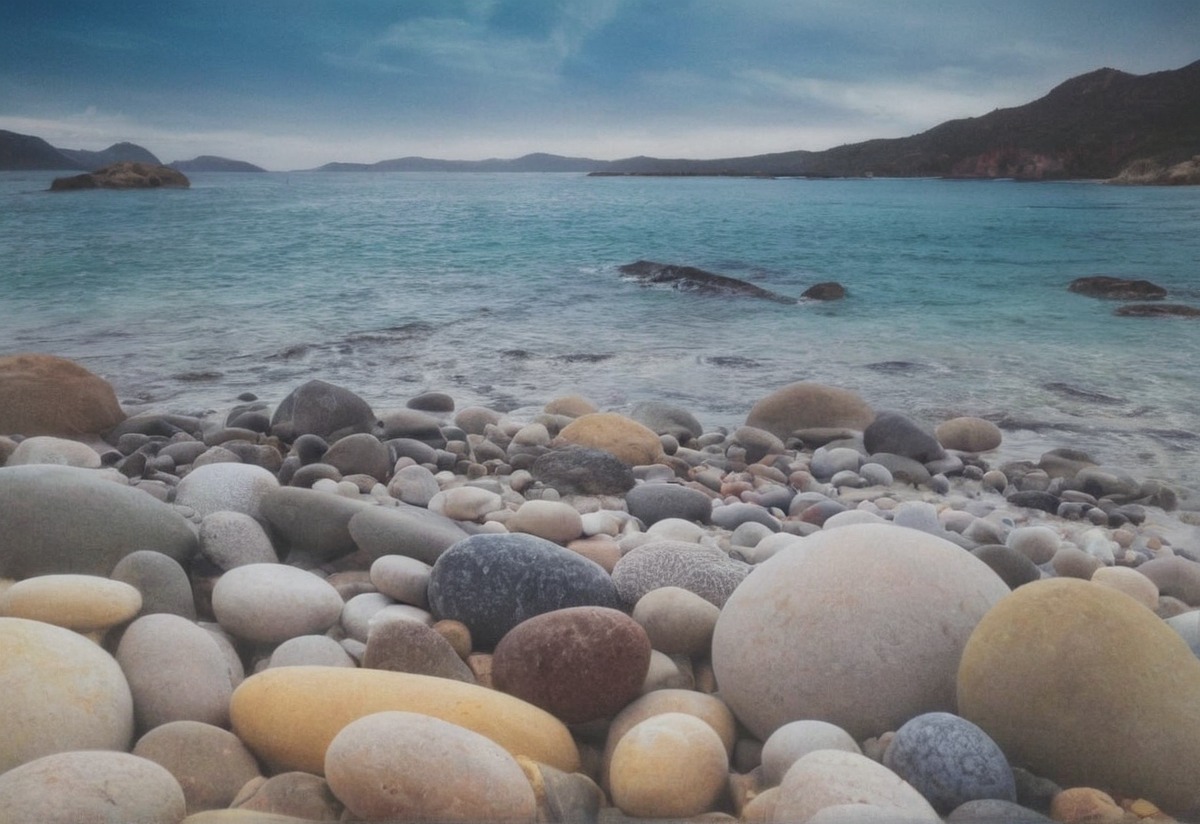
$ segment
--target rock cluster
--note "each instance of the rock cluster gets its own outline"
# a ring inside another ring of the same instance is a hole
[[[150,413],[108,424],[105,445],[16,431],[0,438],[0,688],[0,806],[34,821],[93,820],[97,788],[120,788],[123,821],[420,820],[560,822],[652,818],[764,821],[1036,821],[1104,815],[1160,819],[1200,813],[1200,609],[1199,537],[1191,513],[1171,514],[1185,493],[1060,448],[1031,461],[988,462],[1003,435],[988,420],[956,417],[931,428],[898,412],[877,412],[848,390],[800,382],[763,397],[736,431],[705,431],[688,412],[658,401],[625,416],[569,395],[522,421],[433,392],[381,415],[349,389],[313,380],[274,408],[250,399],[219,419]]]

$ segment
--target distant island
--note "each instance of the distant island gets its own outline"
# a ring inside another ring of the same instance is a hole
[[[796,151],[710,160],[637,157],[609,161],[536,153],[517,158],[470,161],[406,157],[371,163],[329,163],[314,171],[329,172],[568,172],[610,176],[915,177],[1038,180],[1098,179],[1131,184],[1200,184],[1200,60],[1179,69],[1138,76],[1106,67],[1068,80],[1033,102],[980,116],[949,121],[910,137],[872,140],[819,151]],[[147,150],[130,143],[118,143],[102,152],[56,149],[38,137],[0,131],[0,170],[55,169],[87,169],[120,161],[159,163]],[[252,164],[208,156],[167,164],[182,171],[263,171]]]

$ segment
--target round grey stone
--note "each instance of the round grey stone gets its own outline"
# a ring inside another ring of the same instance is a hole
[[[629,490],[626,496],[626,504],[629,512],[648,527],[661,520],[674,518],[708,524],[712,511],[711,497],[698,490],[678,484],[670,483],[642,483]]]
[[[202,519],[199,530],[200,554],[218,568],[224,570],[252,563],[276,563],[279,559],[269,538],[259,522],[249,515],[239,512],[223,510],[211,513]]]
[[[111,578],[134,586],[142,594],[142,605],[139,616],[157,613],[175,614],[189,620],[196,620],[195,599],[188,574],[179,562],[160,552],[149,550],[139,550],[123,557],[112,570]]]

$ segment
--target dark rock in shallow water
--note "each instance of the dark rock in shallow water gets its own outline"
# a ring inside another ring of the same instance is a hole
[[[795,299],[778,294],[738,279],[724,276],[693,267],[668,264],[641,260],[618,267],[620,272],[644,285],[669,285],[676,289],[711,296],[742,296],[759,298],[784,303],[796,303]]]
[[[437,618],[458,620],[467,625],[478,648],[491,648],[513,627],[531,617],[567,607],[588,606],[621,607],[614,582],[602,567],[578,554],[536,536],[524,534],[477,534],[457,543],[440,556],[431,571],[428,593],[431,610]]]
[[[1200,308],[1191,306],[1176,304],[1132,304],[1117,308],[1114,313],[1118,316],[1131,317],[1200,317]]]
[[[1095,297],[1120,300],[1152,300],[1165,298],[1167,294],[1166,289],[1146,280],[1133,280],[1107,276],[1091,276],[1074,279],[1068,286],[1069,291]]]
[[[304,434],[315,434],[333,441],[344,435],[372,431],[376,421],[374,413],[368,403],[350,390],[314,378],[291,392],[278,406],[271,422],[271,434],[289,442]]]
[[[567,446],[558,448],[538,457],[532,465],[531,472],[535,479],[563,493],[573,493],[590,495],[622,494],[634,487],[635,480],[630,468],[615,456],[607,451],[578,446]]]
[[[843,299],[846,295],[846,290],[841,284],[834,282],[821,282],[813,285],[803,292],[801,297],[806,299],[826,301]]]
[[[647,527],[659,521],[671,518],[675,518],[702,523],[709,523],[712,510],[711,498],[701,491],[677,484],[667,483],[643,483],[630,490],[626,495],[626,503],[629,513],[637,518]]]
[[[80,175],[55,179],[51,184],[50,191],[65,191],[100,188],[124,189],[165,188],[189,188],[190,182],[183,173],[168,166],[129,161],[123,161]]]
[[[900,414],[892,412],[881,412],[863,431],[864,446],[869,453],[889,453],[911,458],[922,463],[939,460],[945,457],[945,452],[934,434],[910,419]]]
[[[1079,388],[1064,382],[1049,382],[1042,385],[1048,389],[1069,398],[1097,403],[1110,404],[1116,404],[1123,403],[1122,399],[1085,389]]]

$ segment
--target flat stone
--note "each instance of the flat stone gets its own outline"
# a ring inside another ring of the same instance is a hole
[[[439,619],[448,618],[460,621],[468,627],[477,647],[489,650],[510,630],[522,621],[545,612],[575,606],[619,607],[620,602],[613,580],[603,568],[575,553],[536,536],[516,534],[478,534],[461,541],[442,554],[433,566],[428,594],[432,612]]]
[[[504,508],[504,502],[499,494],[479,487],[465,486],[442,490],[433,497],[429,504],[429,511],[457,521],[473,521],[482,520],[488,514]]]
[[[101,464],[100,454],[84,443],[51,436],[36,436],[27,438],[19,443],[3,465],[12,466],[35,464],[47,464],[73,466],[83,468],[99,468]]]
[[[350,722],[377,712],[396,710],[427,714],[482,734],[516,755],[523,755],[571,773],[580,767],[578,750],[567,728],[550,714],[512,696],[480,686],[435,677],[378,670],[323,667],[283,667],[264,671],[246,679],[235,691],[230,706],[234,732],[261,759],[277,771],[291,769],[323,774],[326,751],[334,737]]]
[[[325,773],[331,789],[351,814],[365,820],[400,820],[474,822],[533,822],[538,808],[533,789],[514,757],[501,746],[481,734],[437,718],[411,712],[393,711],[371,714],[347,724],[332,740],[325,757]]]
[[[369,503],[315,490],[291,487],[282,487],[271,491],[264,496],[261,507],[261,514],[271,526],[275,528],[289,549],[314,560],[329,560],[349,554],[358,548],[349,531],[349,523],[356,514],[373,506]]]
[[[20,815],[18,820],[46,824],[80,824],[84,822],[153,822],[157,824],[176,824],[186,815],[186,802],[182,788],[169,771],[152,761],[124,752],[94,751],[72,751],[48,755],[0,774],[0,808],[7,815]]]
[[[187,561],[196,553],[197,541],[193,528],[177,510],[142,491],[110,479],[104,471],[62,466],[41,465],[0,468],[0,533],[6,537],[0,548],[0,576],[17,579],[52,573],[75,573],[108,576],[121,558],[139,549],[153,549],[180,561]]]
[[[361,666],[368,668],[433,676],[471,683],[476,680],[470,669],[446,638],[430,626],[417,621],[398,620],[381,622],[371,627],[367,635],[365,652]]]
[[[583,535],[583,523],[579,512],[573,507],[563,502],[542,500],[528,500],[522,504],[506,523],[509,531],[535,535],[558,544],[564,544]]]
[[[73,631],[38,621],[16,618],[0,618],[0,690],[5,698],[0,704],[0,773],[46,755],[72,750],[128,750],[134,731],[133,700],[127,680],[116,660],[99,646]]]
[[[378,556],[369,569],[371,582],[379,592],[398,602],[410,604],[422,608],[428,608],[428,586],[432,569],[431,565],[417,559],[403,555],[389,555]]]
[[[258,643],[278,643],[297,636],[323,632],[335,624],[341,615],[344,602],[335,588],[318,575],[288,565],[267,563],[238,566],[221,576],[212,592],[212,607],[218,622],[227,632],[239,638]]]
[[[750,565],[734,560],[718,548],[676,541],[652,541],[627,552],[614,567],[611,578],[623,602],[632,605],[652,590],[673,585],[692,592],[721,608],[730,596],[751,570]]]
[[[175,721],[154,728],[139,739],[133,749],[132,754],[160,765],[173,775],[179,783],[184,795],[188,815],[208,810],[228,808],[245,783],[261,775],[257,761],[235,735],[225,729],[194,721]]]
[[[175,615],[154,613],[137,619],[125,630],[117,650],[116,658],[127,679],[133,699],[138,730],[144,732],[164,723],[180,720],[197,721],[221,727],[228,725],[228,703],[234,687],[225,655],[210,633],[194,623]]]

